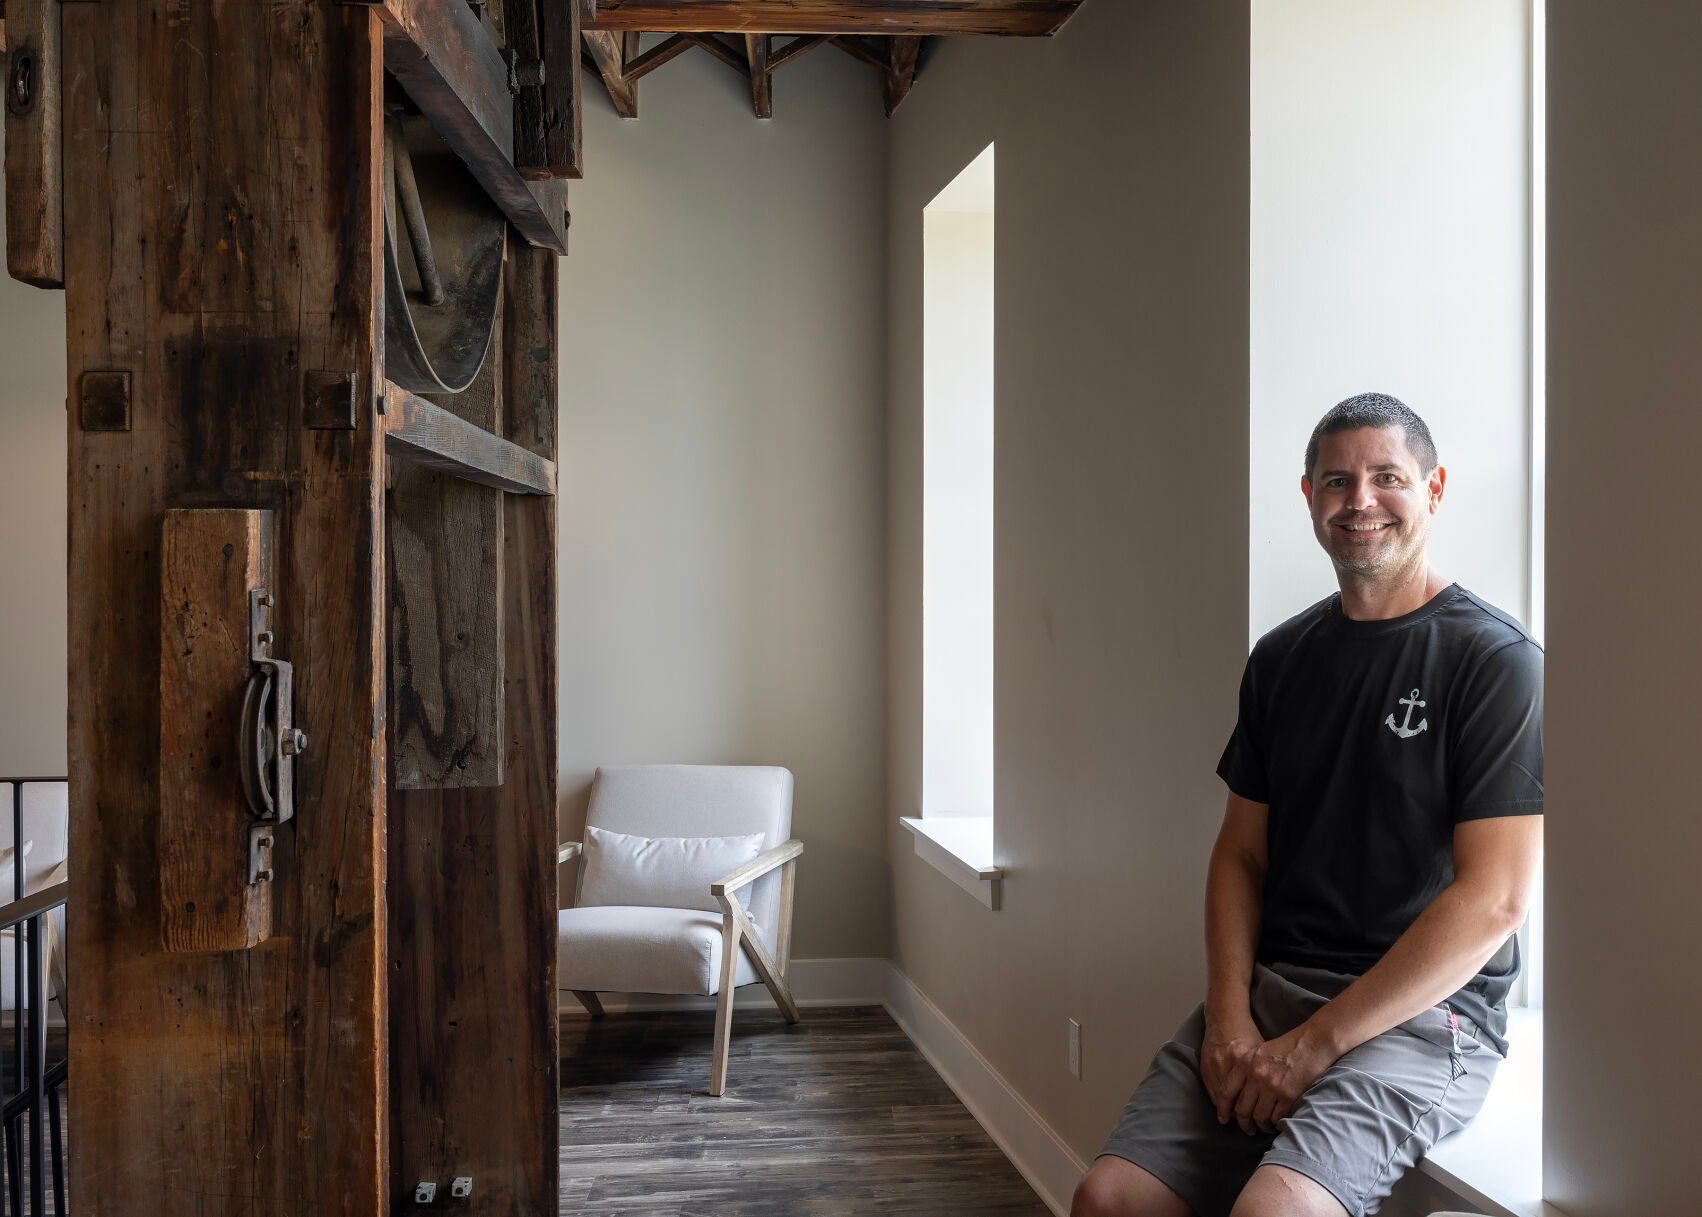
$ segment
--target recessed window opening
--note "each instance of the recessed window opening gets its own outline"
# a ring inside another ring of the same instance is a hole
[[[994,148],[990,145],[924,208],[923,776],[923,817],[992,817],[994,805],[994,357]]]

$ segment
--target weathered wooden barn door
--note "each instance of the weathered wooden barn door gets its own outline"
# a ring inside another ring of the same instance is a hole
[[[417,1211],[415,1184],[432,1182],[459,1213],[556,1211],[555,906],[555,256],[565,251],[565,182],[577,166],[577,5],[515,0],[474,11],[461,0],[226,0],[219,2],[9,0],[7,96],[8,267],[19,279],[64,289],[68,325],[71,1196],[79,1216],[379,1214]],[[387,382],[385,227],[398,176],[385,142],[401,113],[427,123],[499,211],[500,330],[473,390],[428,401]]]

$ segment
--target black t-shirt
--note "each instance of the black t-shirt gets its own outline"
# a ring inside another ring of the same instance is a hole
[[[1516,621],[1454,583],[1415,612],[1387,620],[1355,621],[1342,615],[1339,594],[1320,602],[1261,637],[1247,662],[1240,690],[1239,720],[1216,771],[1235,794],[1269,806],[1268,851],[1257,959],[1360,975],[1371,968],[1453,877],[1452,828],[1467,820],[1543,812],[1542,650]],[[1505,998],[1520,968],[1517,940],[1510,937],[1474,978],[1448,1001],[1507,1052]]]

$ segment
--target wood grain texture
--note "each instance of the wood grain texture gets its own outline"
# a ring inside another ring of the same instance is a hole
[[[732,1081],[722,1098],[705,1096],[703,1062],[711,1046],[713,1023],[708,1013],[638,1013],[562,1018],[561,1214],[642,1214],[646,1217],[885,1217],[889,1214],[964,1217],[1044,1217],[1048,1210],[883,1008],[811,1008],[804,1022],[788,1026],[777,1012],[741,1009],[732,1051]],[[1475,1212],[1476,1208],[1418,1170],[1407,1172],[1379,1211],[1379,1217],[1424,1217],[1440,1211]]]
[[[557,472],[554,462],[466,420],[431,401],[387,382],[385,386],[385,445],[390,455],[398,460],[512,493],[552,496],[555,492]]]
[[[394,461],[390,470],[387,518],[389,552],[388,607],[392,785],[397,789],[497,786],[503,781],[503,524],[502,491],[422,465]],[[462,393],[426,395],[425,400],[466,424],[494,434],[500,425],[502,313],[499,298],[490,351],[471,385]]]
[[[164,516],[160,546],[161,573],[159,878],[162,943],[167,951],[235,950],[254,946],[270,935],[273,882],[248,883],[249,828],[253,821],[242,789],[239,730],[244,690],[253,668],[249,652],[249,589],[272,586],[272,513],[263,509],[169,509]]]
[[[1045,1217],[1047,1210],[989,1137],[883,1009],[811,1009],[803,1022],[788,1026],[777,1012],[741,1009],[731,1049],[731,1081],[720,1099],[704,1094],[705,1069],[715,1028],[708,1013],[623,1014],[562,1020],[561,1214],[643,1214],[647,1217],[790,1217],[800,1214],[876,1217],[892,1214]]]
[[[586,30],[581,37],[591,67],[597,71],[617,115],[623,118],[634,119],[638,118],[636,82],[626,81],[624,72],[623,36],[615,33]]]
[[[399,1192],[419,1180],[474,1176],[475,1193],[456,1212],[502,1215],[553,1211],[558,1198],[556,992],[556,501],[551,497],[504,495],[503,557],[505,772],[500,788],[393,792],[389,825],[392,1187]],[[545,460],[555,456],[557,260],[546,251],[512,241],[505,276],[501,361],[503,429],[510,440]]]
[[[384,0],[375,7],[384,22],[385,66],[528,242],[566,254],[566,183],[555,178],[528,182],[515,163],[515,104],[508,88],[508,68],[490,33],[463,0]]]
[[[134,381],[129,432],[69,431],[69,761],[71,886],[70,953],[76,966],[70,1069],[91,1091],[72,1113],[71,1185],[79,1217],[389,1217],[384,1064],[382,553],[378,436],[368,413],[355,431],[309,431],[302,426],[302,368],[354,370],[359,401],[372,402],[377,383],[381,35],[370,9],[301,0],[158,7],[138,0],[63,5],[66,203],[65,264],[69,389],[86,369],[130,369]],[[274,937],[251,952],[170,954],[159,946],[160,520],[167,507],[266,507],[277,516],[278,649],[295,663],[298,720],[314,742],[296,769],[297,817],[278,837]]]
[[[515,99],[515,161],[524,178],[582,178],[582,97],[578,62],[580,50],[580,4],[558,0],[509,0],[505,25],[509,48],[522,57],[529,57],[539,63],[545,76],[541,85],[523,85]]]
[[[598,0],[595,17],[585,27],[593,30],[818,34],[975,34],[1033,36],[1056,34],[1080,4],[1080,0]]]
[[[12,277],[42,288],[63,287],[62,74],[60,0],[8,0],[5,5],[4,110],[5,201],[7,266]]]

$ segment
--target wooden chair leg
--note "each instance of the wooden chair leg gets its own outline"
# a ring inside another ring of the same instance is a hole
[[[604,1017],[605,1011],[596,993],[591,991],[572,990],[573,995],[594,1019]]]
[[[723,953],[720,983],[717,1000],[712,1070],[709,1092],[712,1096],[720,1096],[724,1091],[727,1071],[734,997],[736,990],[737,965],[740,951],[740,928],[733,914],[723,914]]]

